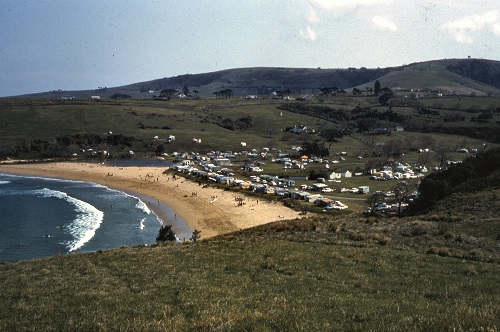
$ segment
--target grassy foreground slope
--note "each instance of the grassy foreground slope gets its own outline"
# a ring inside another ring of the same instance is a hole
[[[495,264],[422,254],[407,250],[398,250],[377,245],[348,246],[313,239],[298,233],[291,232],[282,240],[256,236],[231,237],[202,242],[195,245],[181,245],[151,248],[131,248],[81,255],[63,256],[40,260],[19,262],[0,265],[1,292],[0,330],[64,331],[71,330],[106,331],[168,331],[208,330],[237,331],[249,330],[270,331],[376,330],[381,331],[497,331],[500,327],[500,296],[498,292],[499,265]]]

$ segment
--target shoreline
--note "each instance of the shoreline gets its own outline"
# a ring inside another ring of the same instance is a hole
[[[176,174],[174,179],[171,174],[163,175],[164,167],[141,167],[135,166],[123,167],[81,162],[45,162],[43,163],[16,163],[0,164],[0,173],[57,178],[97,183],[114,189],[136,193],[147,197],[151,197],[169,207],[174,211],[175,216],[180,217],[192,230],[197,229],[201,231],[201,239],[204,239],[268,223],[282,219],[292,219],[299,218],[299,213],[280,204],[275,204],[261,200],[245,197],[245,204],[239,207],[235,197],[242,196],[235,192],[216,188],[203,188],[194,182]]]

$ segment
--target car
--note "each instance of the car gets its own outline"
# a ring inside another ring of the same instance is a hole
[[[391,207],[385,203],[381,203],[379,204],[375,207],[375,211],[383,211],[390,210]]]
[[[334,192],[334,189],[327,187],[325,189],[324,187],[321,191],[325,193],[330,192]]]

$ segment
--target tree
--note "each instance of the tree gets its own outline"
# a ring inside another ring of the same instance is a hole
[[[196,243],[198,239],[202,238],[201,237],[201,231],[200,231],[196,229],[194,229],[192,235],[190,239],[193,243]]]
[[[442,167],[443,167],[446,161],[450,159],[451,153],[450,149],[445,143],[441,142],[440,142],[438,143],[437,143],[433,151],[434,151],[434,155],[436,159],[439,163],[441,168]]]
[[[339,138],[342,138],[344,135],[343,131],[340,129],[335,129],[327,128],[329,129],[325,129],[320,132],[321,137],[323,137],[326,141],[330,142],[335,141]]]
[[[401,217],[402,212],[401,207],[403,202],[407,201],[412,194],[414,194],[417,187],[417,183],[413,181],[401,181],[396,184],[396,185],[393,190],[395,199],[398,205],[398,217]]]
[[[381,90],[381,84],[377,79],[374,85],[374,93],[377,97],[380,94]]]
[[[183,88],[182,93],[186,96],[188,96],[190,92],[190,91],[187,85],[186,84]]]
[[[195,98],[198,99],[199,97],[198,98],[199,91],[197,90],[193,90],[194,95],[195,93]]]
[[[229,98],[233,95],[233,91],[230,89],[226,89],[218,91],[212,93],[216,95],[216,98]]]
[[[383,106],[387,105],[389,100],[394,97],[394,94],[391,89],[387,88],[385,88],[381,91],[383,91],[383,94],[379,96],[378,100]]]
[[[165,99],[169,100],[173,97],[178,94],[178,91],[174,89],[163,89],[165,90],[161,90],[160,95],[161,98],[165,98]]]
[[[353,95],[356,96],[360,96],[361,94],[361,90],[357,88],[353,88],[352,91]]]
[[[165,148],[164,144],[160,144],[156,147],[155,152],[157,156],[159,156],[163,155],[165,152]]]
[[[320,141],[315,141],[311,142],[309,141],[303,143],[303,153],[307,155],[314,155],[322,157],[327,155],[328,157],[329,153],[328,149],[324,147],[324,142]]]
[[[370,208],[372,212],[370,213],[374,213],[376,204],[381,203],[379,202],[384,202],[385,198],[384,194],[381,192],[376,192],[369,196],[365,201]]]
[[[159,231],[158,235],[156,239],[157,242],[164,242],[168,241],[171,242],[175,242],[177,239],[175,234],[172,229],[172,225],[162,225]]]

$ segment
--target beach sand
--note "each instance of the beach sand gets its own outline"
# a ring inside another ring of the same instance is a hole
[[[77,180],[97,183],[112,188],[132,192],[151,197],[172,208],[177,216],[185,220],[190,228],[201,230],[201,240],[219,235],[268,223],[282,219],[290,219],[299,218],[299,213],[278,203],[273,203],[255,198],[247,197],[236,192],[208,187],[204,188],[195,182],[176,175],[174,180],[172,174],[162,174],[166,168],[156,167],[122,167],[80,162],[51,162],[47,163],[20,163],[0,164],[0,173],[39,176]],[[237,196],[244,197],[244,205],[238,207]]]

